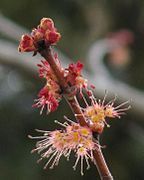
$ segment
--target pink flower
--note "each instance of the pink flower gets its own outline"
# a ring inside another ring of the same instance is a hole
[[[74,152],[76,156],[76,160],[74,166],[73,165],[74,171],[80,161],[81,175],[85,174],[84,173],[84,161],[85,161],[87,165],[87,170],[90,166],[89,161],[90,159],[93,163],[94,162],[93,151],[94,149],[99,147],[99,144],[95,141],[94,143],[91,130],[87,127],[81,127],[79,124],[72,121],[65,117],[68,122],[63,123],[63,124],[57,121],[55,122],[63,126],[64,130],[47,131],[39,130],[36,131],[40,132],[44,134],[41,136],[36,137],[28,136],[32,139],[42,139],[36,143],[36,148],[31,151],[33,152],[37,152],[41,154],[41,158],[37,161],[39,162],[43,159],[47,158],[48,160],[45,165],[44,170],[51,162],[50,168],[52,168],[58,164],[61,157],[62,156],[66,157],[68,161],[72,152]]]
[[[86,118],[90,128],[94,131],[100,134],[102,133],[105,126],[105,124],[108,128],[109,126],[106,121],[108,117],[109,118],[116,118],[116,117],[120,118],[121,114],[122,115],[126,113],[124,112],[130,108],[130,106],[126,107],[123,107],[130,102],[128,101],[127,101],[115,107],[114,105],[115,99],[105,104],[106,94],[103,100],[101,101],[100,99],[98,100],[94,97],[92,93],[91,92],[90,101],[91,99],[91,104],[89,105],[83,95],[82,99],[83,98],[86,105],[86,108],[82,108],[82,110]]]

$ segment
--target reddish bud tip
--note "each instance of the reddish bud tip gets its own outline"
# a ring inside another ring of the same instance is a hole
[[[46,31],[45,37],[47,41],[51,44],[55,44],[59,41],[61,37],[60,33],[59,33],[55,31],[48,31],[47,33]]]
[[[52,19],[48,18],[42,18],[40,22],[40,28],[46,31],[47,30],[51,31],[55,30],[54,23]]]
[[[34,46],[34,43],[32,37],[26,34],[27,35],[22,35],[20,43],[18,48],[19,52],[26,52],[35,51],[36,50]]]

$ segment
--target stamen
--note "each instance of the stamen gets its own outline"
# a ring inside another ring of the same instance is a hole
[[[70,150],[65,154],[65,157],[66,155],[68,162],[70,157],[71,151],[72,149],[68,149]]]
[[[81,156],[81,175],[83,176],[84,175],[83,170],[83,156]]]
[[[40,116],[42,113],[44,108],[44,104],[41,108],[40,112]]]
[[[37,164],[38,163],[41,161],[42,161],[43,158],[41,158],[37,160]]]
[[[59,156],[63,155],[59,152],[58,152],[51,166],[50,167],[51,170],[57,162],[58,164],[57,160],[61,159],[60,158]]]
[[[28,135],[28,138],[33,139],[42,139],[48,137],[46,136],[36,136],[34,137],[30,135]]]
[[[102,106],[104,106],[105,101],[108,94],[108,92],[109,91],[105,90],[105,94],[102,102]]]
[[[63,124],[67,126],[65,127],[69,126],[68,122],[64,122]]]
[[[57,153],[57,151],[55,151],[48,161],[45,165],[43,169],[46,169],[48,165],[53,158]]]
[[[48,133],[52,131],[41,130],[39,129],[35,129],[35,131],[43,133]]]
[[[85,158],[87,165],[87,171],[90,167],[90,163],[89,165],[88,157],[86,155]]]
[[[64,116],[64,120],[65,119],[72,124],[76,123],[74,122],[70,119],[68,117]]]
[[[97,102],[97,101],[93,94],[89,97],[91,100],[91,102],[93,106],[98,103]]]
[[[86,99],[84,95],[82,95],[83,100],[87,107],[89,106]]]
[[[114,109],[117,109],[125,105],[126,104],[130,103],[130,100],[129,100],[125,102],[124,102],[121,104],[115,107]]]
[[[110,125],[104,120],[105,125],[109,128],[110,128]]]
[[[117,97],[117,95],[115,93],[114,99],[110,100],[105,106],[106,107],[110,105],[113,106],[115,101],[116,101]]]
[[[61,123],[57,120],[54,121],[54,122],[64,127],[68,127],[62,123]]]
[[[33,153],[39,150],[41,147],[38,147],[32,150],[31,149],[31,153]]]
[[[76,167],[80,158],[80,156],[78,155],[74,165],[73,168],[75,171],[76,169]]]
[[[126,108],[116,110],[117,112],[126,111],[130,109],[131,107],[131,105],[130,105]],[[115,109],[115,108],[114,107],[114,109]]]

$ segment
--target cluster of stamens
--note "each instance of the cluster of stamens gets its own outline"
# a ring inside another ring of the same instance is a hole
[[[95,141],[94,143],[91,130],[89,128],[80,126],[78,123],[76,123],[65,117],[67,121],[67,122],[63,123],[63,124],[57,121],[54,122],[56,122],[61,125],[62,125],[64,129],[62,130],[47,131],[39,130],[36,131],[40,132],[44,134],[41,136],[36,137],[28,136],[32,139],[42,139],[36,143],[36,148],[31,151],[34,152],[38,151],[38,154],[41,154],[41,158],[37,161],[39,162],[44,159],[48,159],[44,167],[45,170],[50,163],[51,163],[50,168],[52,168],[58,164],[61,157],[62,156],[66,157],[67,160],[69,160],[72,151],[73,152],[75,153],[76,159],[74,166],[73,165],[74,170],[75,170],[79,161],[80,161],[81,172],[82,176],[84,174],[83,169],[84,171],[84,161],[85,161],[87,165],[87,170],[90,167],[89,160],[94,161],[93,153],[94,149],[99,147],[99,144]]]
[[[86,106],[87,107],[83,108],[82,109],[90,128],[91,126],[92,130],[100,134],[102,133],[105,126],[110,127],[106,120],[110,118],[120,118],[122,114],[123,116],[127,110],[131,108],[130,104],[129,106],[129,101],[124,102],[119,105],[115,106],[114,104],[116,100],[116,97],[107,103],[105,102],[106,100],[107,92],[106,92],[104,97],[103,100],[97,100],[94,96],[92,92],[89,98],[91,103],[90,102],[90,106],[84,96],[82,96]],[[76,116],[78,116],[77,114]]]

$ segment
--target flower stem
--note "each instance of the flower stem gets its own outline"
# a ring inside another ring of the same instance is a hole
[[[113,180],[113,178],[108,168],[103,155],[101,149],[101,147],[100,147],[93,152],[94,153],[94,157],[96,162],[96,166],[98,170],[101,180]]]
[[[84,116],[79,105],[79,104],[75,95],[69,93],[69,88],[70,88],[67,84],[64,79],[64,73],[63,69],[59,66],[52,53],[50,48],[46,49],[44,49],[38,52],[42,55],[40,56],[44,57],[47,60],[56,76],[58,80],[59,84],[61,88],[64,93],[64,96],[67,102],[71,108],[74,114],[77,114],[76,118],[77,120],[81,126],[88,126]],[[102,153],[101,148],[100,146],[94,150],[94,156],[96,164],[96,166],[98,170],[101,180],[113,180],[113,178],[108,168]]]

